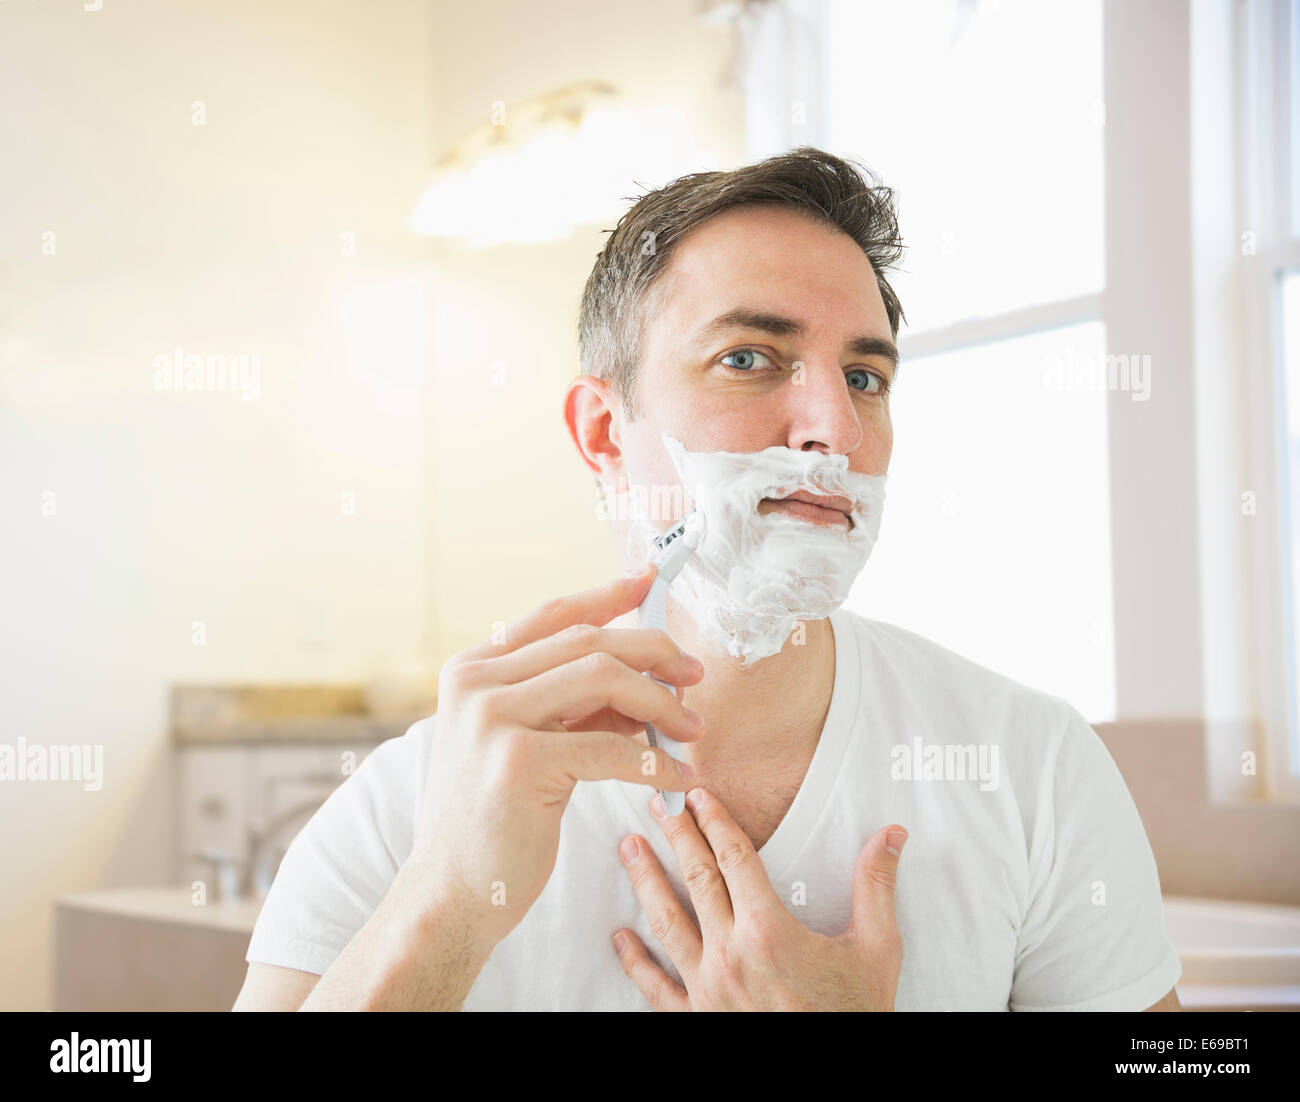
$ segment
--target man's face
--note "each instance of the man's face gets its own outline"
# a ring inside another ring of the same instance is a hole
[[[709,220],[678,243],[666,274],[662,309],[647,319],[637,390],[638,419],[630,422],[616,410],[613,430],[621,451],[620,476],[634,486],[675,486],[680,481],[660,437],[666,431],[691,451],[754,452],[773,446],[847,456],[851,472],[885,475],[893,448],[887,389],[896,371],[889,320],[871,263],[851,238],[785,208],[739,207]],[[758,511],[800,508],[766,501]],[[841,518],[819,515],[821,523],[843,523]]]

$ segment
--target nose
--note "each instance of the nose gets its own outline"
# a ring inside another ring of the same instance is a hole
[[[863,426],[842,369],[835,362],[816,364],[805,362],[801,373],[797,371],[784,389],[786,393],[789,447],[797,450],[820,451],[824,454],[851,454],[863,441]]]

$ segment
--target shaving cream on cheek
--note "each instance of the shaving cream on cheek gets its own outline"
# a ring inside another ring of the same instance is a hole
[[[869,476],[848,470],[848,456],[798,451],[777,445],[754,453],[691,452],[665,432],[662,440],[681,481],[706,521],[699,546],[678,575],[669,591],[674,601],[689,611],[702,634],[746,666],[780,652],[796,621],[823,619],[842,604],[876,543],[884,501],[886,476]],[[778,510],[760,514],[757,507],[766,498],[782,498],[801,491],[851,500],[851,528],[820,525]],[[632,537],[646,541],[661,531],[644,516],[635,516]]]

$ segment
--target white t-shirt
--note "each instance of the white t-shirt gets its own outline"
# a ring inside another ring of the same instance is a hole
[[[895,1006],[897,1010],[1144,1010],[1169,992],[1181,975],[1179,957],[1166,935],[1157,870],[1140,818],[1112,757],[1084,718],[1062,699],[1022,686],[904,629],[839,610],[831,616],[837,658],[832,700],[815,755],[791,808],[759,853],[779,898],[807,928],[825,935],[840,934],[850,923],[852,867],[864,844],[882,826],[896,821],[910,832],[899,866],[895,907],[905,950]],[[655,939],[616,850],[622,838],[633,832],[648,840],[689,914],[694,914],[675,857],[647,806],[654,789],[611,780],[578,784],[563,818],[557,864],[546,888],[518,926],[495,949],[464,1003],[464,1010],[649,1010],[637,987],[625,976],[609,938],[623,925],[635,930],[656,962],[674,979],[680,978]],[[424,777],[439,764],[435,716],[376,748],[307,823],[286,853],[252,935],[246,959],[322,974],[374,911],[411,848]],[[935,776],[935,757],[949,765]]]

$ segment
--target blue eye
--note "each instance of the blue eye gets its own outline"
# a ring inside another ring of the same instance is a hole
[[[872,393],[882,393],[888,390],[888,386],[874,373],[859,369],[855,369],[845,373],[845,377],[850,387]],[[877,384],[877,389],[872,391],[866,391],[867,386],[873,381]]]
[[[758,357],[772,366],[771,359],[763,353],[755,349],[742,349],[725,354],[718,362],[735,370],[748,371],[761,364],[756,365],[754,358]],[[730,358],[739,362],[727,363]]]

